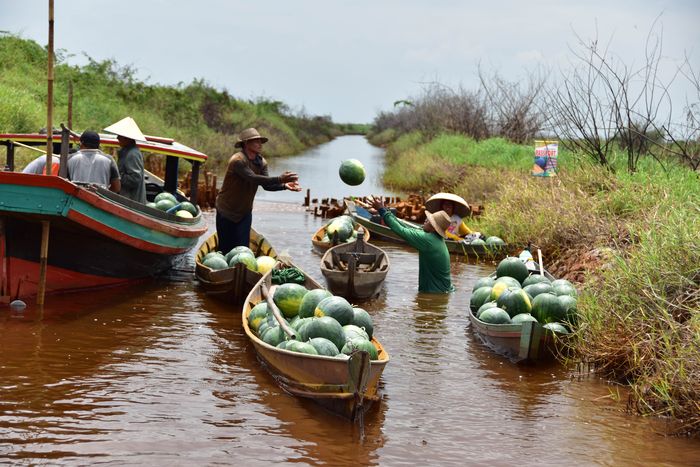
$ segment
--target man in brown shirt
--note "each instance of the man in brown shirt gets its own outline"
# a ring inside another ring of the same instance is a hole
[[[269,140],[261,136],[255,128],[249,128],[241,132],[235,146],[243,149],[239,152],[233,155],[230,159],[221,189],[216,200],[216,224],[219,242],[218,247],[219,251],[226,253],[236,246],[248,246],[252,219],[252,211],[254,198],[259,185],[268,191],[288,190],[293,191],[301,191],[296,173],[287,171],[276,177],[268,175],[267,163],[261,155],[262,145]]]

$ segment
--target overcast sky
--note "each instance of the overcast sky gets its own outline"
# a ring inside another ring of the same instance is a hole
[[[285,102],[294,110],[305,109],[310,115],[330,115],[336,122],[371,122],[380,110],[390,110],[394,101],[420,95],[423,83],[435,81],[452,86],[477,87],[477,63],[514,81],[539,64],[553,71],[566,66],[571,56],[568,48],[576,44],[576,34],[591,40],[597,34],[602,41],[612,40],[612,50],[626,59],[641,61],[645,37],[657,16],[663,29],[666,74],[687,54],[696,70],[700,69],[700,0],[509,0],[505,1],[411,0],[186,0],[55,0],[55,46],[73,54],[72,63],[84,63],[83,52],[98,60],[113,58],[120,64],[134,66],[139,72],[138,77],[150,83],[175,84],[201,78],[237,97],[248,99],[262,96]],[[48,0],[0,0],[0,29],[47,44]]]

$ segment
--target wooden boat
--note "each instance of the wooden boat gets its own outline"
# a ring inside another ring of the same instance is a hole
[[[358,205],[353,200],[345,199],[348,212],[356,222],[364,227],[372,233],[373,238],[380,240],[401,243],[405,243],[405,240],[391,230],[388,226],[372,221],[372,214],[366,209]],[[477,258],[487,258],[494,259],[507,256],[507,245],[473,245],[467,244],[446,238],[445,242],[449,252],[454,255],[460,255]],[[406,226],[422,230],[422,226],[402,219],[398,219]]]
[[[364,229],[360,229],[356,242],[340,244],[329,249],[322,257],[320,267],[329,289],[332,293],[350,299],[369,299],[378,296],[383,283],[388,273],[390,262],[387,254],[380,248],[364,241]]]
[[[214,270],[202,264],[202,260],[207,254],[218,250],[218,237],[215,232],[200,246],[195,257],[195,275],[200,285],[208,295],[240,305],[253,287],[261,278],[262,274],[248,269],[241,263],[233,267],[220,270]],[[266,238],[251,227],[249,247],[257,257],[264,255],[277,258],[277,253]]]
[[[316,231],[312,237],[312,243],[315,250],[322,253],[326,251],[330,248],[338,244],[338,242],[334,243],[335,238],[330,241],[324,241],[323,239],[326,234],[326,224]],[[365,241],[370,241],[370,232],[365,228]],[[354,228],[356,232],[360,226],[356,224]],[[352,241],[347,243],[353,243]]]
[[[269,345],[258,338],[248,325],[248,316],[253,306],[272,294],[271,272],[267,272],[253,288],[245,301],[242,313],[242,325],[262,364],[280,386],[287,392],[296,396],[310,399],[334,413],[354,421],[375,402],[381,398],[378,389],[379,378],[391,357],[374,336],[372,342],[378,351],[378,360],[370,360],[367,352],[357,352],[347,359],[293,352]],[[306,275],[305,286],[309,289],[322,288],[318,283]],[[278,268],[285,267],[282,263],[278,263]]]
[[[17,173],[13,171],[15,149],[20,145],[37,146],[46,144],[47,136],[40,134],[0,134],[0,144],[6,148],[5,170],[0,173],[0,302],[41,294],[40,273],[43,255],[45,267],[44,292],[49,293],[77,291],[95,287],[118,285],[159,275],[182,261],[207,230],[206,222],[199,213],[192,219],[182,218],[144,205],[92,184],[74,183],[60,176]],[[153,181],[147,188],[151,201],[156,191],[170,191],[181,201],[186,200],[177,190],[177,168],[181,158],[193,163],[192,200],[196,200],[198,167],[208,158],[205,154],[168,139],[151,137],[151,141],[138,144],[143,151],[166,155],[166,174],[164,184],[158,187]],[[63,134],[53,134],[55,144],[65,140],[60,174],[64,173],[69,141],[77,142],[79,137],[65,129]],[[115,135],[101,135],[101,147],[118,147]]]
[[[470,310],[468,314],[472,328],[483,343],[497,353],[508,358],[514,362],[532,362],[540,360],[552,360],[557,353],[556,342],[568,336],[557,334],[543,327],[540,323],[532,322],[526,322],[522,324],[490,324],[477,319],[475,313]],[[543,273],[549,280],[556,280],[552,275],[533,261],[528,261],[526,264],[531,275]],[[491,276],[495,278],[495,271]]]

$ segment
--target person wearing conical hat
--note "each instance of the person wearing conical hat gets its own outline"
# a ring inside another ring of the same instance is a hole
[[[426,220],[423,225],[422,229],[413,228],[401,223],[392,212],[386,209],[380,197],[374,197],[372,204],[389,228],[419,252],[419,292],[436,293],[448,293],[454,291],[450,274],[450,261],[449,252],[445,243],[446,231],[450,224],[450,218],[446,212],[441,210],[433,213],[426,211]]]
[[[234,146],[242,149],[230,158],[222,186],[216,199],[216,223],[218,238],[218,249],[225,253],[237,246],[249,246],[249,241],[254,197],[259,186],[268,191],[288,190],[293,191],[301,191],[296,173],[285,171],[279,176],[270,176],[268,172],[267,161],[261,156],[262,146],[269,138],[264,137],[254,128],[248,128],[241,132],[237,141]]]
[[[143,156],[136,144],[136,141],[146,141],[146,137],[141,131],[135,121],[131,117],[127,117],[106,128],[105,131],[115,134],[119,143],[120,148],[118,151],[118,166],[121,182],[121,189],[120,194],[128,198],[141,203],[146,203],[146,193],[144,163]]]

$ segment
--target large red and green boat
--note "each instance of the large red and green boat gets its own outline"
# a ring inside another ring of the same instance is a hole
[[[6,156],[0,176],[0,301],[6,302],[14,299],[34,296],[40,293],[40,271],[43,256],[45,263],[45,293],[69,292],[128,283],[162,274],[186,258],[187,253],[195,246],[208,227],[199,210],[193,218],[185,218],[133,201],[94,184],[74,183],[61,176],[18,173],[14,171],[16,148],[26,146],[46,146],[46,134],[0,134],[0,145],[6,147]],[[147,173],[147,197],[150,202],[160,191],[168,191],[181,201],[187,200],[178,189],[178,161],[185,160],[192,164],[192,184],[190,188],[190,201],[196,205],[198,172],[207,155],[166,138],[147,137],[147,141],[138,143],[139,148],[146,154],[152,153],[165,155],[165,175],[164,180]],[[68,144],[78,142],[79,135],[64,130],[63,134],[53,134],[54,143],[59,145],[63,136],[61,173],[65,173]],[[100,135],[102,149],[117,147],[118,143],[115,135]],[[41,255],[42,245],[47,248],[47,254]]]

